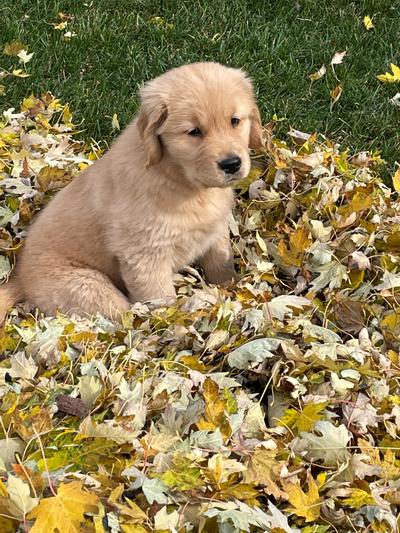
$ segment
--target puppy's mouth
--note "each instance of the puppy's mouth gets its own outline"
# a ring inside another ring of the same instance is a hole
[[[226,175],[225,173],[224,177],[224,180],[227,184],[234,183],[243,179],[243,173],[239,172],[233,175],[232,174]]]
[[[224,181],[224,185],[229,186],[233,185],[239,182],[244,179],[247,175],[248,174],[242,170],[244,169],[240,169],[239,171],[233,174],[223,173],[222,176]]]

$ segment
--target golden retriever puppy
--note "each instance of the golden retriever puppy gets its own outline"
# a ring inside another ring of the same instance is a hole
[[[235,277],[228,228],[228,219],[233,206],[232,184],[246,176],[250,168],[249,148],[258,148],[263,144],[260,117],[250,80],[243,71],[210,62],[191,64],[176,68],[145,84],[141,90],[141,105],[137,116],[119,137],[108,152],[59,193],[39,215],[31,227],[10,281],[0,289],[0,318],[4,318],[8,308],[18,301],[27,301],[48,314],[63,312],[97,313],[113,318],[129,308],[131,303],[174,297],[173,273],[196,261],[203,267],[207,280],[212,283],[220,283]]]

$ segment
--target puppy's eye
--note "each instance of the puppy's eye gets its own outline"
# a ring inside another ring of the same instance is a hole
[[[192,128],[187,132],[189,136],[198,137],[202,135],[202,134],[201,130],[198,128]]]
[[[233,127],[235,127],[239,125],[241,121],[238,117],[232,117],[231,119],[231,123]]]

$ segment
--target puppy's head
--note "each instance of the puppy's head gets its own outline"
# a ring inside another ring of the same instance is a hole
[[[146,84],[141,91],[141,106],[137,122],[148,158],[148,165],[173,165],[181,179],[185,180],[195,187],[226,187],[247,176],[250,169],[249,148],[257,149],[263,146],[262,130],[260,115],[255,101],[251,82],[243,71],[226,67],[216,63],[196,63],[174,69]]]

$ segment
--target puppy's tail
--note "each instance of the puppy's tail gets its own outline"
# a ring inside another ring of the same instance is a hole
[[[22,300],[22,294],[15,279],[7,283],[0,286],[0,326],[5,321],[8,311],[14,305]]]

